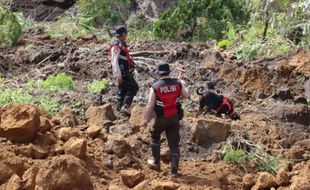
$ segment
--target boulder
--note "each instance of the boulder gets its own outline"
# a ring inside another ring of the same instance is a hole
[[[125,170],[121,171],[121,178],[124,184],[130,188],[132,188],[136,186],[138,184],[144,180],[145,176],[141,171],[130,169],[132,170]]]
[[[290,182],[289,172],[287,167],[285,168],[281,168],[277,173],[276,178],[276,182],[278,186],[285,186],[289,184]]]
[[[284,156],[288,159],[303,159],[304,157],[305,151],[304,149],[299,147],[293,146],[293,147],[288,150],[288,151],[284,153]]]
[[[102,128],[103,127],[97,126],[92,126],[88,127],[86,131],[87,135],[91,138],[96,138],[100,135]]]
[[[73,111],[70,107],[65,107],[63,108],[62,108],[58,115],[58,117],[62,126],[69,127],[74,127],[78,126],[78,121]]]
[[[39,146],[39,145],[30,144],[26,146],[20,148],[20,154],[21,154],[26,157],[36,159],[42,159],[46,157],[47,157],[48,153],[48,151],[44,148]]]
[[[199,119],[195,121],[191,130],[192,135],[195,141],[200,145],[210,142],[218,142],[225,141],[231,126],[226,122],[222,120],[208,119]]]
[[[51,160],[46,161],[41,165],[36,177],[35,182],[36,186],[35,187],[36,190],[66,190],[70,189],[79,190],[93,190],[94,188],[93,184],[88,171],[84,168],[85,163],[79,159],[73,156],[69,155],[64,155],[52,158]]]
[[[157,190],[174,190],[178,189],[178,188],[180,185],[172,181],[160,181],[154,180],[151,182],[151,186],[152,188],[150,189]]]
[[[247,174],[243,177],[242,184],[242,188],[245,190],[251,190],[251,189],[255,184],[255,175],[253,174]]]
[[[41,143],[45,145],[49,145],[56,144],[57,142],[57,140],[53,133],[50,132],[46,132],[46,133],[39,135],[38,140]]]
[[[57,133],[58,138],[59,138],[63,141],[65,142],[71,138],[74,137],[78,137],[79,135],[78,131],[75,129],[68,127],[62,127],[64,128],[60,128]]]
[[[132,152],[132,148],[131,147],[125,140],[119,139],[112,139],[108,141],[107,144],[109,152],[110,153],[114,154],[119,158],[123,158],[126,154],[130,154]]]
[[[6,190],[22,190],[21,184],[21,180],[19,176],[15,174],[14,175],[13,174],[7,183],[6,186]]]
[[[35,106],[29,105],[22,105],[15,104],[7,106],[6,107],[2,109],[1,115],[0,134],[10,140],[14,142],[24,143],[28,143],[32,141],[36,136],[40,126],[40,115],[37,108]]]
[[[2,162],[0,162],[0,184],[5,183],[10,177],[11,176],[14,174],[14,171],[6,164]]]
[[[129,121],[130,124],[134,126],[142,126],[144,121],[143,114],[144,116],[144,108],[142,106],[136,105],[136,107],[135,105],[131,111],[131,115]]]
[[[107,104],[97,107],[91,106],[86,110],[85,115],[85,116],[87,120],[87,124],[90,126],[103,126],[105,120],[109,120],[112,121],[116,120],[116,117],[113,111],[111,104]]]
[[[50,147],[50,151],[49,151],[52,156],[60,154],[63,154],[64,152],[64,148],[59,144],[54,144]]]
[[[19,157],[12,153],[5,150],[1,150],[0,153],[0,184],[4,183],[9,179],[10,179],[13,174],[16,174],[21,177],[25,170],[29,169],[29,165],[26,160],[20,157]]]
[[[82,159],[86,157],[86,153],[87,143],[85,139],[81,139],[74,137],[72,137],[65,143],[63,147],[64,147],[65,154],[70,154],[79,158]]]
[[[258,190],[266,188],[270,189],[271,188],[277,186],[277,184],[276,184],[274,176],[273,177],[270,173],[266,172],[260,172],[259,174],[258,172],[258,177],[256,183],[252,188],[252,190]]]
[[[132,189],[134,190],[144,190],[151,189],[151,186],[149,184],[149,180],[146,180],[142,182],[137,185]]]
[[[42,133],[47,133],[45,132],[50,131],[52,126],[50,122],[50,119],[44,116],[40,116],[40,122],[39,131]]]
[[[297,170],[295,174],[298,174],[294,176],[293,176],[291,180],[290,190],[306,190],[310,189],[310,161],[307,161],[307,162],[301,165],[299,170]]]
[[[39,169],[38,167],[33,167],[31,168],[30,168],[23,174],[22,179],[22,189],[27,190],[34,190],[35,188],[35,183],[36,177],[38,173]]]

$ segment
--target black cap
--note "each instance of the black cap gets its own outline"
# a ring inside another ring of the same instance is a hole
[[[157,66],[156,74],[160,74],[158,75],[165,74],[170,74],[171,72],[171,70],[169,64],[165,63],[162,63]]]
[[[127,28],[126,27],[122,25],[123,26],[120,26],[116,27],[115,32],[115,36],[120,36],[126,33],[127,33]]]

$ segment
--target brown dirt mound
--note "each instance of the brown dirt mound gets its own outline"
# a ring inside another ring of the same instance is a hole
[[[35,80],[44,79],[49,75],[64,72],[73,76],[77,86],[74,91],[61,94],[54,93],[50,96],[59,99],[62,105],[71,106],[76,102],[82,101],[93,110],[88,112],[86,117],[82,114],[76,119],[75,113],[69,110],[52,119],[50,130],[39,133],[37,139],[31,144],[22,145],[11,142],[4,138],[0,139],[1,148],[8,151],[13,155],[17,155],[28,164],[18,173],[13,171],[8,164],[3,166],[3,171],[11,171],[3,181],[0,188],[4,187],[9,179],[12,186],[17,180],[15,173],[30,186],[36,182],[33,178],[42,166],[49,171],[39,171],[44,178],[54,172],[59,176],[70,176],[70,182],[80,179],[72,176],[70,172],[54,169],[57,159],[67,157],[64,145],[71,137],[78,137],[83,142],[87,141],[86,156],[84,152],[84,142],[76,150],[83,150],[83,162],[74,156],[73,163],[67,160],[58,163],[66,163],[75,170],[90,176],[94,189],[127,189],[120,176],[122,170],[129,170],[133,169],[141,171],[135,182],[135,187],[143,189],[156,188],[203,189],[242,189],[242,180],[246,172],[258,177],[258,169],[250,165],[240,166],[222,162],[217,150],[222,144],[227,142],[211,143],[205,146],[196,144],[192,137],[191,130],[194,124],[194,116],[198,105],[188,101],[184,101],[185,118],[181,128],[181,160],[180,169],[181,177],[172,182],[169,173],[169,157],[162,165],[162,169],[159,173],[151,170],[144,164],[150,156],[150,134],[148,128],[142,128],[139,116],[143,111],[138,106],[133,112],[133,117],[130,124],[126,118],[114,111],[116,87],[111,71],[111,66],[107,55],[108,43],[103,44],[98,41],[64,40],[48,39],[42,34],[33,36],[28,36],[24,43],[16,47],[5,49],[0,57],[1,69],[6,80],[18,80],[21,88],[27,88],[25,74]],[[307,115],[299,114],[292,109],[290,117],[286,118],[286,112],[280,112],[271,107],[277,105],[286,108],[291,106],[298,107],[292,98],[285,101],[271,98],[282,87],[289,87],[292,96],[304,96],[307,81],[309,77],[297,67],[278,67],[282,59],[244,63],[224,54],[210,49],[207,43],[194,44],[165,42],[148,42],[142,41],[131,45],[135,60],[146,70],[155,68],[160,59],[170,62],[175,74],[181,69],[186,69],[185,77],[194,100],[198,98],[195,94],[197,86],[206,86],[206,82],[213,81],[218,91],[229,95],[235,100],[236,111],[240,112],[242,120],[238,121],[226,121],[230,127],[229,135],[233,134],[243,136],[255,144],[266,147],[266,151],[273,155],[289,159],[293,166],[291,170],[282,172],[280,176],[288,176],[291,180],[290,184],[279,182],[281,188],[293,186],[299,179],[306,182],[307,178],[305,174],[310,152],[309,139],[310,139]],[[105,78],[110,80],[109,88],[100,96],[104,105],[108,103],[112,106],[93,106],[93,98],[98,96],[87,91],[87,86],[91,80]],[[136,76],[141,87],[135,103],[144,105],[146,101],[145,96],[152,79],[140,72]],[[161,140],[163,149],[162,155],[168,158],[167,147],[167,139],[163,136]],[[308,53],[300,53],[285,59],[301,59],[300,63]],[[15,83],[4,82],[4,87],[16,88]],[[35,43],[33,49],[26,51],[24,46]],[[254,186],[258,181],[246,181],[248,186]],[[264,187],[264,175],[257,186]],[[294,120],[295,116],[305,118],[302,122]],[[40,89],[35,89],[34,95],[41,94]],[[52,56],[39,65],[38,64],[48,56]],[[276,118],[275,112],[281,114],[281,118]],[[207,121],[214,117],[206,114]],[[144,176],[144,181],[140,182],[140,176]],[[265,96],[255,97],[262,92]],[[39,185],[44,185],[42,177]],[[67,182],[60,179],[57,183]],[[29,42],[29,38],[38,42]],[[30,166],[34,167],[24,173]],[[308,68],[305,64],[300,68]],[[226,139],[221,135],[221,141]],[[222,121],[219,117],[215,121]]]

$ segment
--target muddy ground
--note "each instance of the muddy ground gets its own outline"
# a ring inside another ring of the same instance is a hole
[[[134,114],[129,123],[128,118],[117,113],[114,121],[107,121],[101,126],[109,130],[94,138],[89,135],[90,120],[101,120],[95,115],[85,116],[84,112],[87,107],[111,104],[113,109],[116,101],[116,86],[112,74],[108,55],[109,43],[87,38],[75,40],[59,39],[51,39],[41,31],[34,31],[24,36],[16,47],[1,50],[0,59],[0,70],[5,79],[2,88],[9,88],[29,90],[26,85],[28,78],[36,80],[45,79],[50,75],[64,72],[75,79],[75,91],[50,94],[59,101],[63,107],[75,108],[73,113],[67,108],[58,116],[43,116],[51,123],[51,129],[40,133],[28,142],[18,143],[2,134],[0,146],[2,151],[0,166],[3,170],[10,169],[11,173],[0,175],[1,189],[7,189],[19,183],[21,189],[47,189],[50,184],[47,179],[51,172],[55,178],[66,178],[57,182],[65,184],[86,178],[82,176],[74,178],[63,170],[56,171],[48,166],[56,162],[62,166],[65,159],[69,168],[75,164],[85,169],[84,173],[88,174],[95,189],[126,189],[130,187],[121,176],[125,176],[122,170],[133,169],[142,173],[136,175],[130,174],[130,179],[139,178],[135,184],[137,189],[271,189],[310,189],[310,127],[310,110],[305,100],[310,98],[310,52],[299,50],[293,54],[272,59],[248,62],[236,59],[234,55],[225,51],[216,51],[209,43],[180,43],[149,41],[139,41],[129,44],[134,60],[146,71],[152,71],[161,60],[170,63],[175,75],[181,70],[185,70],[185,77],[193,101],[185,100],[183,104],[185,112],[184,124],[181,130],[181,144],[182,156],[180,170],[181,176],[177,179],[171,180],[169,176],[169,164],[164,164],[160,173],[147,168],[145,162],[150,155],[150,143],[149,129],[139,126],[140,114]],[[217,151],[225,141],[200,145],[193,140],[191,130],[195,124],[196,103],[198,98],[195,92],[197,87],[204,86],[210,81],[214,82],[217,91],[233,98],[236,109],[241,115],[241,121],[225,120],[209,115],[200,118],[208,118],[230,125],[230,136],[226,143],[241,142],[237,137],[244,137],[251,142],[265,147],[268,153],[282,158],[283,168],[269,184],[257,168],[249,163],[242,165],[224,163]],[[84,139],[87,145],[86,154],[76,161],[70,157],[66,158],[69,153],[65,151],[68,140],[61,135],[62,128],[68,129],[68,123],[63,121],[67,116],[75,121],[69,127],[80,139]],[[135,74],[140,89],[133,105],[145,105],[148,88],[154,80],[140,71]],[[109,88],[101,94],[92,94],[86,89],[91,80],[109,78]],[[14,107],[1,109],[2,126],[7,117],[2,115]],[[44,93],[40,88],[29,91],[35,96]],[[83,103],[85,109],[79,107],[75,110],[77,101]],[[55,140],[46,144],[46,135]],[[165,137],[163,135],[163,148],[167,148]],[[44,165],[38,173],[34,171]],[[60,185],[57,189],[67,189]],[[281,181],[286,177],[285,183]]]

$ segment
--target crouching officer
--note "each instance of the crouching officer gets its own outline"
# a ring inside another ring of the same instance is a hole
[[[180,102],[181,98],[185,98],[189,97],[188,91],[185,87],[185,82],[182,80],[174,79],[169,76],[171,72],[170,68],[168,64],[159,64],[155,74],[159,75],[159,80],[153,84],[150,90],[149,98],[144,117],[144,125],[147,125],[155,114],[154,122],[151,129],[151,135],[152,139],[151,146],[153,159],[147,161],[151,169],[160,170],[160,139],[161,133],[165,131],[168,143],[169,148],[171,153],[171,175],[176,178],[178,174],[178,168],[180,156],[179,143],[180,138],[179,131],[180,124],[179,123],[180,119],[181,104]]]
[[[137,93],[139,89],[138,85],[133,75],[133,69],[134,69],[133,65],[126,42],[127,34],[127,30],[125,26],[118,26],[115,31],[115,35],[117,39],[112,42],[110,50],[111,52],[111,58],[113,74],[117,81],[119,90],[118,91],[118,102],[117,109],[121,112],[130,115],[130,107],[134,97]]]

